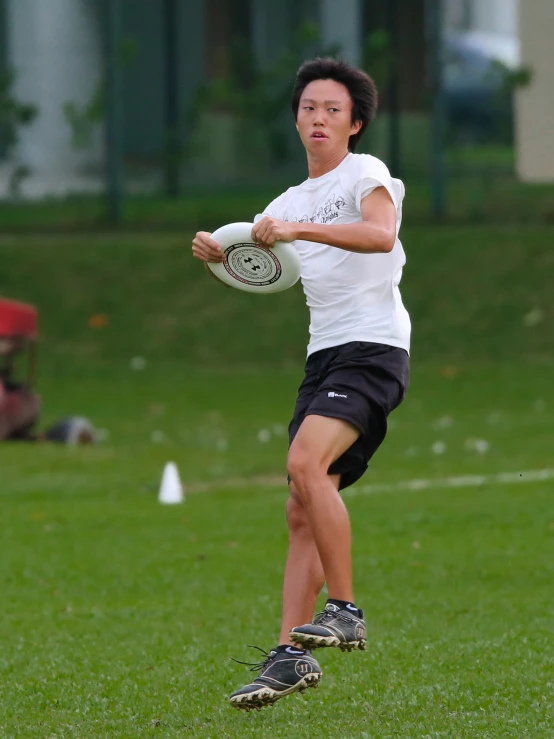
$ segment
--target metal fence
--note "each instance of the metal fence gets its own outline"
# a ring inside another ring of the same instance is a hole
[[[260,0],[82,0],[0,0],[0,187],[6,201],[104,194],[109,220],[118,222],[124,199],[152,194],[164,198],[184,198],[193,190],[286,185],[305,176],[304,160],[290,114],[289,97],[296,69],[303,59],[318,53],[340,54],[360,64],[376,78],[381,94],[381,112],[368,134],[363,149],[385,159],[393,172],[419,188],[437,217],[448,211],[450,188],[462,187],[470,206],[477,188],[486,189],[491,180],[505,182],[514,179],[513,101],[515,85],[526,81],[519,67],[516,35],[479,33],[469,28],[470,14],[451,12],[457,3],[467,11],[467,0],[283,0],[279,6]]]

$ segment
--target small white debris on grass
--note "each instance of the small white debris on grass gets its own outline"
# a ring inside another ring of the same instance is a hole
[[[135,371],[139,371],[143,370],[146,366],[146,359],[141,356],[136,356],[131,359],[130,364],[131,369]]]
[[[284,425],[280,424],[274,424],[272,428],[272,431],[275,436],[280,437],[284,436],[286,432],[286,428]]]
[[[436,421],[432,426],[436,429],[446,429],[451,428],[454,422],[453,418],[449,416],[443,416]]]
[[[444,454],[447,448],[445,443],[441,441],[436,441],[432,446],[432,450],[433,454],[437,455],[441,455]]]
[[[228,442],[226,438],[219,438],[216,443],[216,449],[221,452],[223,452],[227,451],[228,447]]]
[[[477,439],[475,442],[475,449],[478,453],[483,454],[484,454],[488,451],[490,447],[489,442],[483,439]]]
[[[524,316],[524,325],[528,327],[533,327],[537,325],[543,321],[544,315],[543,311],[539,308],[535,307]]]
[[[490,445],[488,441],[481,439],[470,438],[466,440],[465,444],[465,448],[471,451],[475,451],[480,454],[484,454],[489,451]]]
[[[151,433],[151,437],[150,438],[152,443],[163,443],[165,440],[165,435],[163,431],[159,430],[156,430]]]
[[[258,442],[262,444],[269,442],[271,438],[271,432],[267,429],[262,429],[258,432],[257,439],[258,437]]]

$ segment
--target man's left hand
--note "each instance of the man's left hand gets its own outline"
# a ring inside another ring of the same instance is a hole
[[[261,220],[255,224],[252,230],[252,237],[255,242],[265,247],[271,247],[277,241],[291,242],[298,238],[297,231],[297,224],[281,221],[272,217],[266,216]]]

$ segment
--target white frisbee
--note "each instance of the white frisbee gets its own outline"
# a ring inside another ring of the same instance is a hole
[[[270,249],[262,247],[253,242],[251,234],[254,223],[238,222],[226,225],[216,230],[211,236],[222,248],[225,254],[225,261],[221,263],[207,263],[210,270],[223,283],[243,291],[254,293],[273,293],[283,291],[293,286],[299,280],[301,267],[300,258],[293,244],[289,242],[279,241]]]

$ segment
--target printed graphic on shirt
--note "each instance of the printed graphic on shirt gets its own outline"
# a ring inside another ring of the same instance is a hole
[[[338,218],[340,214],[340,210],[346,206],[346,199],[341,195],[337,196],[333,193],[327,201],[323,205],[319,207],[315,214],[310,215],[304,215],[300,218],[295,217],[291,220],[294,222],[307,223],[309,222],[314,223],[327,224],[332,222]]]

